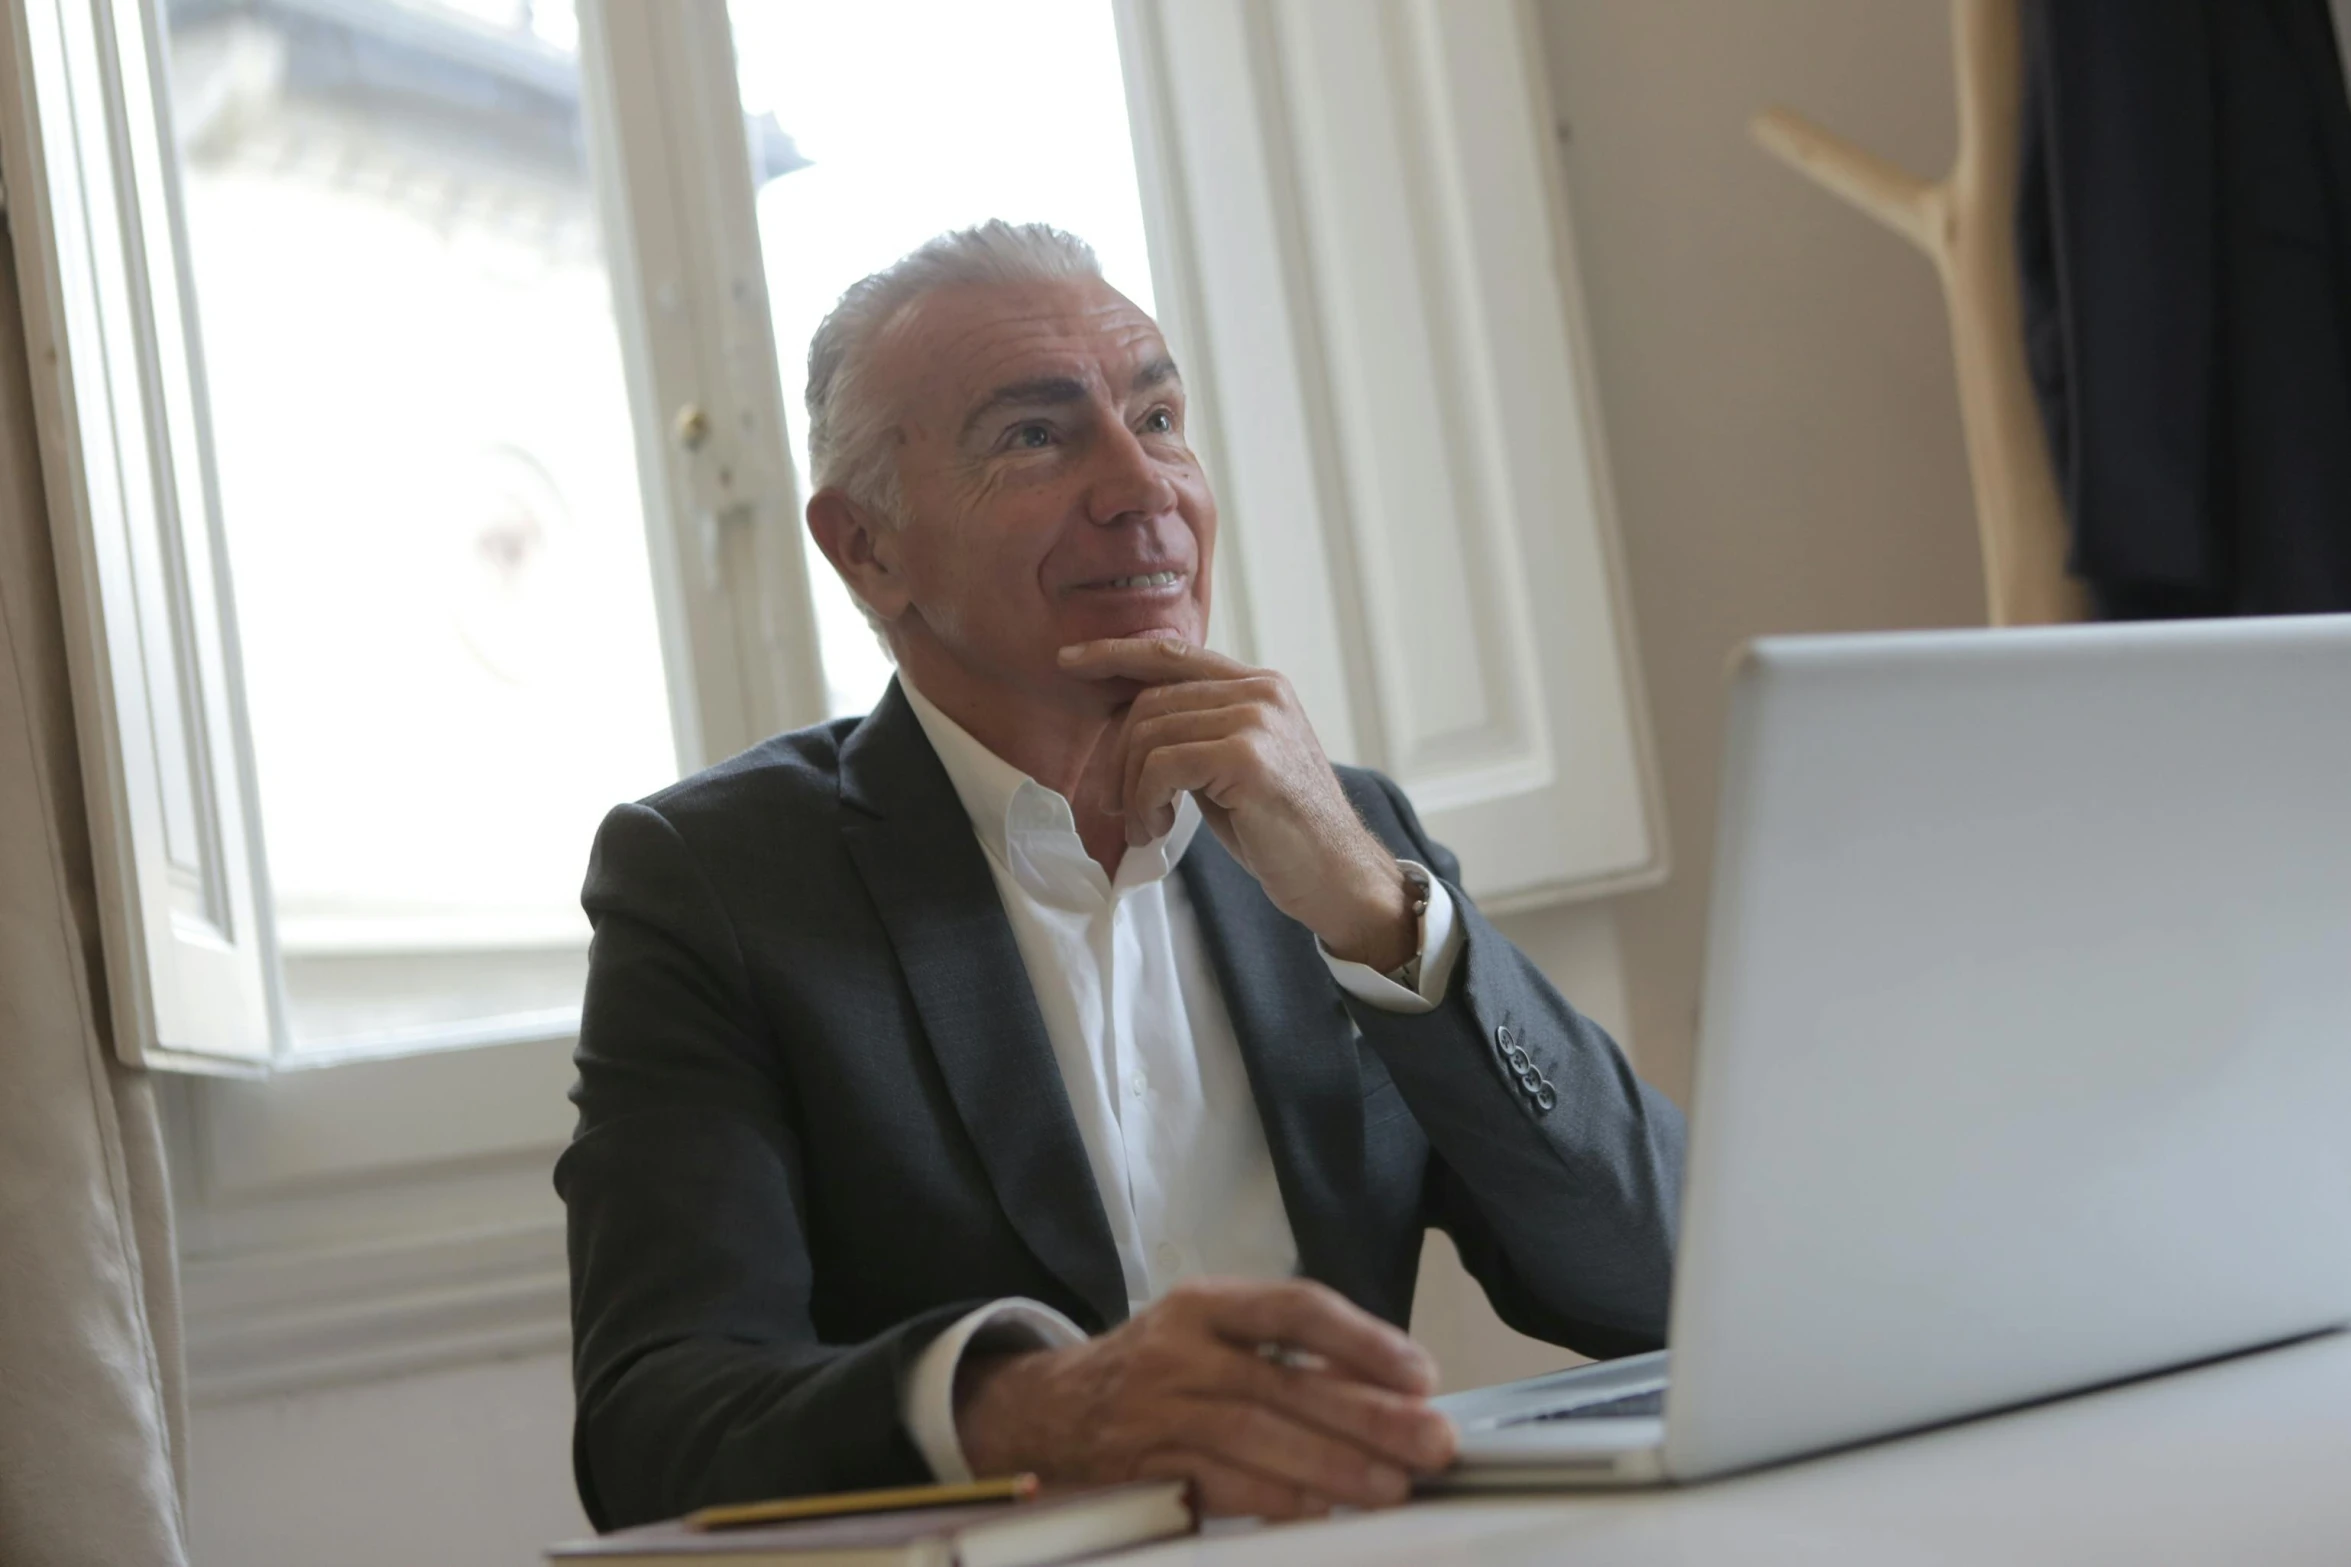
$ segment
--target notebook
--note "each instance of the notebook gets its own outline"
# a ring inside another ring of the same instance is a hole
[[[637,1527],[548,1549],[549,1562],[604,1567],[673,1567],[690,1561],[717,1567],[1040,1567],[1194,1531],[1198,1517],[1187,1482],[1169,1479],[1045,1495],[1035,1500],[871,1513],[734,1529],[703,1530],[675,1521]]]

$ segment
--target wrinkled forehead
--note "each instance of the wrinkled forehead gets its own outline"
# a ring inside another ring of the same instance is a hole
[[[894,402],[911,423],[954,429],[966,414],[1009,384],[1065,378],[1122,397],[1144,369],[1167,360],[1165,343],[1154,320],[1103,280],[1088,278],[1043,282],[959,285],[936,290],[914,301],[888,325],[875,365]]]

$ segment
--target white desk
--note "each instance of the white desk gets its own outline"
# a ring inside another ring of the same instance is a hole
[[[1674,1491],[1430,1502],[1399,1511],[1173,1543],[1117,1558],[1122,1567],[1273,1567],[1573,1563],[1604,1567],[1730,1563],[1811,1567],[2087,1563],[2134,1567],[2351,1563],[2351,1333],[2337,1335],[2075,1399],[1747,1476]]]

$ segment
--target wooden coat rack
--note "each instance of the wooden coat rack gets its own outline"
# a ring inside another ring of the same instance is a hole
[[[1790,110],[1771,108],[1753,119],[1751,132],[1769,152],[1918,245],[1937,266],[1948,304],[1964,434],[1977,509],[1990,623],[1998,627],[2085,619],[2085,595],[2066,569],[2069,533],[2028,372],[2014,239],[2023,79],[2019,0],[1952,0],[1959,148],[1948,174],[1932,183],[1847,142]]]

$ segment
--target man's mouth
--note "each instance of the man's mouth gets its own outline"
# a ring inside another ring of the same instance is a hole
[[[1154,572],[1116,577],[1084,584],[1087,589],[1130,590],[1145,590],[1175,586],[1183,580],[1184,573],[1174,570],[1163,570]]]

